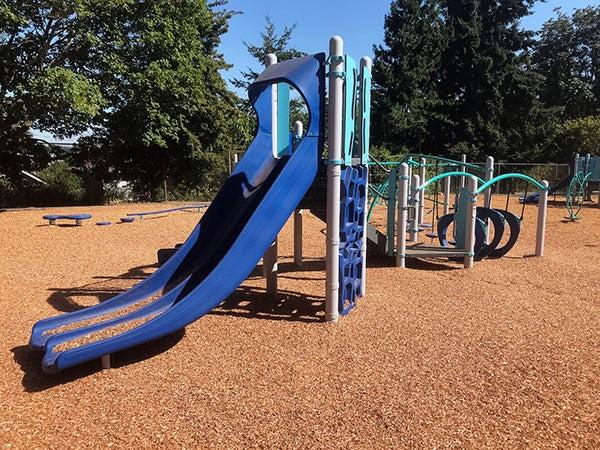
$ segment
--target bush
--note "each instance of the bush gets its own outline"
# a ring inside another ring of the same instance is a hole
[[[598,142],[600,142],[600,116],[589,116],[567,121],[559,127],[554,138],[555,145],[559,149],[559,155],[563,162],[569,162],[571,157],[574,153],[578,153],[582,155],[589,153],[593,155],[598,153]]]
[[[47,185],[40,185],[33,187],[30,200],[31,204],[49,206],[72,205],[81,203],[85,193],[83,180],[78,176],[71,172],[70,168],[66,162],[62,161],[57,161],[38,173],[39,178],[46,181]]]

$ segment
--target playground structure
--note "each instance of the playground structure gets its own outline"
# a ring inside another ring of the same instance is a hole
[[[585,202],[592,202],[592,184],[596,184],[598,195],[597,206],[600,206],[600,157],[596,157],[589,154],[582,156],[576,153],[570,166],[570,172],[568,176],[549,188],[548,193],[552,194],[566,189],[566,207],[568,214],[566,218],[572,221],[578,220]],[[524,203],[534,203],[538,202],[539,196],[539,191],[528,196],[526,195],[520,200]]]
[[[383,182],[370,186],[370,208],[367,216],[371,219],[374,208],[383,201],[387,205],[386,218],[386,233],[382,232],[369,225],[368,232],[372,250],[377,253],[396,258],[397,266],[404,267],[406,258],[463,258],[465,268],[471,267],[474,261],[485,257],[498,258],[507,254],[517,241],[525,211],[524,204],[519,217],[508,211],[508,196],[505,209],[492,208],[493,186],[504,180],[521,179],[539,189],[540,197],[537,221],[536,256],[543,256],[548,190],[546,181],[540,182],[526,175],[518,173],[507,173],[494,177],[494,159],[488,156],[484,165],[468,164],[464,154],[461,161],[430,155],[410,154],[405,156],[403,162],[380,162],[373,159],[370,164],[382,170],[386,174]],[[419,243],[419,234],[427,230],[426,236],[440,243],[436,246]],[[448,239],[447,235],[450,224],[453,224],[453,241]],[[477,197],[480,193],[484,195],[483,206],[477,206]],[[433,168],[435,173],[429,180],[425,174]],[[432,206],[426,210],[426,199]],[[453,179],[455,188],[453,194],[451,188]],[[506,234],[506,243],[501,243]],[[439,185],[443,182],[443,190]]]
[[[259,119],[255,138],[187,240],[162,267],[133,288],[98,305],[36,322],[32,331],[29,347],[44,351],[42,366],[45,371],[53,373],[95,359],[102,359],[103,367],[110,367],[110,354],[171,334],[211,311],[230,295],[247,277],[262,257],[265,267],[276,267],[276,237],[287,220],[297,209],[321,166],[327,169],[327,259],[325,320],[334,320],[352,310],[358,298],[364,294],[366,191],[369,140],[370,60],[363,57],[358,68],[354,59],[344,54],[342,38],[335,37],[330,40],[330,58],[323,53],[278,63],[273,55],[269,55],[266,69],[249,88],[249,97]],[[309,113],[309,122],[303,135],[298,125],[295,140],[289,130],[289,87],[294,88],[304,100]],[[329,81],[328,158],[323,162],[326,93],[325,86],[326,77]],[[358,100],[359,106],[357,119],[354,111]]]

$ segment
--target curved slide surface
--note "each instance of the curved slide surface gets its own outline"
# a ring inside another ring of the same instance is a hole
[[[185,243],[160,269],[128,291],[93,307],[40,321],[34,325],[30,340],[30,347],[44,351],[42,368],[51,373],[159,338],[179,330],[214,309],[243,282],[256,265],[307,191],[315,176],[323,147],[325,75],[325,54],[318,54],[276,64],[266,69],[249,89],[249,96],[259,118],[256,136],[231,176],[225,183]],[[310,119],[306,134],[289,157],[274,158],[272,150],[271,117],[271,84],[283,82],[290,84],[300,93],[307,105]]]
[[[548,189],[548,194],[551,195],[559,191],[568,187],[570,183],[573,178],[572,174],[566,177],[562,180]],[[536,192],[524,198],[521,198],[520,201],[527,204],[533,203],[537,203],[539,200],[539,192]]]

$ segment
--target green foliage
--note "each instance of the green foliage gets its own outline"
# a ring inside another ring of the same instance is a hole
[[[0,3],[0,55],[5,66],[0,73],[0,168],[17,182],[21,169],[30,170],[44,166],[44,162],[36,160],[35,147],[27,134],[32,126],[64,138],[86,131],[91,135],[82,139],[70,161],[83,169],[85,177],[107,182],[116,179],[130,180],[147,191],[155,192],[166,178],[172,186],[201,185],[206,192],[213,192],[227,172],[227,152],[250,139],[245,115],[239,111],[240,101],[227,88],[218,71],[229,67],[218,50],[221,35],[227,31],[228,22],[234,12],[223,8],[227,1],[187,0],[176,2],[161,0],[150,2],[131,0],[83,0],[32,2],[11,0]],[[229,134],[240,123],[236,137]]]
[[[419,150],[426,140],[429,129],[429,122],[432,118],[433,108],[439,103],[435,82],[446,40],[441,14],[440,5],[434,1],[406,0],[393,1],[384,23],[384,45],[376,46],[373,79],[375,87],[373,98],[373,136],[375,142],[384,143],[397,151],[404,146]]]
[[[555,107],[561,111],[564,119],[568,119],[588,116],[599,112],[600,90],[600,67],[597,60],[600,47],[600,7],[591,7],[575,10],[571,17],[558,10],[557,17],[546,22],[538,34],[539,38],[532,57],[535,69],[545,78],[540,90],[541,99],[548,105]]]
[[[290,42],[296,29],[297,25],[285,26],[282,32],[278,33],[276,25],[270,17],[266,15],[265,20],[265,27],[264,31],[260,33],[261,41],[260,45],[250,44],[245,40],[243,43],[248,52],[258,62],[259,67],[263,67],[266,56],[270,53],[276,54],[278,61],[283,61],[303,56],[307,54],[289,46]],[[235,78],[231,80],[232,84],[237,88],[246,90],[249,86],[256,78],[260,72],[249,67],[247,70],[242,72],[242,79]]]
[[[566,162],[575,152],[584,155],[588,153],[595,155],[599,154],[600,133],[600,116],[588,116],[580,118],[569,120],[558,127],[554,140],[557,148],[560,149],[559,157]]]
[[[61,137],[68,137],[74,134],[86,131],[92,117],[98,116],[105,104],[104,99],[97,84],[82,75],[74,73],[69,69],[58,67],[52,67],[39,74],[32,80],[28,94],[28,101],[34,120],[32,125],[38,129],[52,130],[55,135]]]
[[[264,63],[267,55],[270,53],[276,54],[279,62],[299,57],[305,56],[306,53],[298,50],[290,45],[295,30],[298,25],[285,26],[281,33],[278,32],[275,24],[268,15],[265,19],[265,29],[260,35],[261,39],[261,43],[256,45],[244,41],[243,43],[249,53],[256,61],[259,67],[264,67]],[[308,112],[303,102],[298,95],[294,96],[294,89],[291,90],[290,111],[290,125],[299,120],[305,124],[308,124]],[[241,79],[235,78],[231,80],[232,85],[239,89],[247,90],[250,85],[258,76],[260,72],[249,67],[247,71],[243,71]],[[245,101],[242,106],[250,118],[253,128],[255,122],[252,109],[248,101]]]
[[[395,0],[386,19],[384,45],[377,48],[374,69],[375,91],[373,140],[396,150],[407,146],[411,151],[455,156],[465,153],[471,158],[479,158],[486,154],[494,154],[497,158],[518,157],[536,158],[543,154],[549,131],[555,123],[553,112],[538,100],[538,89],[541,78],[531,70],[528,52],[532,42],[532,33],[520,29],[519,20],[529,14],[534,0],[512,0],[500,2],[493,0]]]
[[[45,181],[49,185],[38,188],[39,192],[38,203],[41,199],[41,204],[50,205],[54,205],[77,204],[82,200],[84,193],[83,179],[71,172],[69,165],[63,161],[57,161],[38,173],[39,178]]]

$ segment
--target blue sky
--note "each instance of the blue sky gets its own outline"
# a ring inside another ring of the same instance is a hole
[[[372,46],[383,41],[383,23],[385,14],[389,11],[390,0],[304,0],[297,2],[286,0],[229,0],[229,9],[244,12],[231,20],[229,32],[223,37],[221,50],[228,62],[235,66],[223,74],[227,80],[239,76],[240,71],[250,67],[257,68],[257,64],[247,53],[242,43],[245,40],[251,43],[258,43],[260,39],[259,33],[264,29],[264,18],[268,14],[280,28],[297,22],[297,27],[292,43],[296,48],[311,53],[326,51],[329,37],[337,33],[345,39],[345,52],[357,58],[365,55],[372,56]],[[554,16],[553,10],[560,6],[565,13],[569,13],[576,8],[600,4],[600,0],[550,0],[545,3],[536,4],[534,14],[524,19],[521,26],[528,29],[539,29],[546,20]],[[301,7],[294,6],[300,3]]]

